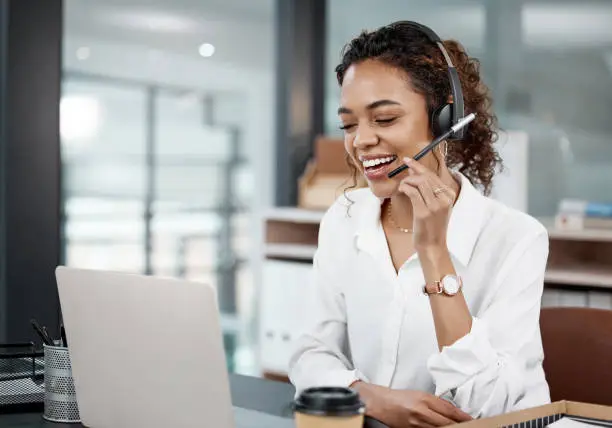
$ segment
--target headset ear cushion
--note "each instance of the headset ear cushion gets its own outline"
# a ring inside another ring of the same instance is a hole
[[[450,129],[452,125],[452,104],[443,104],[434,110],[432,114],[431,121],[431,125],[434,137],[435,138],[441,135]]]

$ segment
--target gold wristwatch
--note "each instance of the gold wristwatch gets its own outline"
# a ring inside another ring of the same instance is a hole
[[[448,296],[454,296],[461,290],[462,286],[462,280],[460,276],[454,275],[449,275],[444,276],[440,281],[436,281],[432,283],[425,285],[423,289],[424,293],[429,295],[436,294],[444,294]]]

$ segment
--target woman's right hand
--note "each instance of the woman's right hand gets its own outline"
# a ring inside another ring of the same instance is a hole
[[[405,390],[397,390],[357,381],[353,386],[358,392],[366,407],[366,414],[382,422],[392,428],[433,427],[445,426],[472,420],[471,416],[465,413],[447,401],[436,396],[419,391]]]

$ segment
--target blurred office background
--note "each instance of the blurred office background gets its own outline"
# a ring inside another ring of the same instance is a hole
[[[218,290],[228,353],[246,366],[252,367],[251,343],[239,346],[251,337],[242,327],[252,324],[253,314],[254,269],[251,256],[257,235],[253,219],[256,204],[271,204],[270,161],[273,157],[274,31],[272,1],[152,1],[64,0],[63,70],[60,132],[62,149],[65,263],[70,266],[124,271],[184,278],[213,284]]]
[[[59,112],[61,195],[59,225],[61,243],[58,254],[60,261],[71,266],[177,277],[211,283],[218,288],[230,370],[259,374],[260,315],[264,257],[264,215],[271,207],[296,205],[296,182],[311,154],[315,135],[340,136],[336,114],[339,92],[333,71],[343,45],[358,33],[400,19],[420,20],[444,37],[458,39],[481,61],[484,78],[492,89],[501,128],[525,132],[529,142],[524,166],[529,179],[526,210],[537,217],[553,217],[563,197],[612,203],[612,146],[609,135],[612,131],[612,3],[605,0],[585,2],[558,0],[387,0],[380,2],[359,0],[53,0],[61,12],[61,22],[48,31],[61,31],[61,78]],[[8,308],[11,296],[27,299],[15,283],[23,270],[7,268],[0,303]],[[17,335],[16,320],[31,318],[0,314],[0,339]],[[15,218],[6,218],[3,249],[5,256],[20,238],[5,232]],[[5,6],[4,24],[15,18],[29,23],[27,10],[13,16]],[[19,48],[17,30],[5,35],[8,50]],[[10,192],[3,194],[4,210],[19,196]],[[14,156],[3,142],[6,163]],[[36,31],[24,25],[23,31]]]

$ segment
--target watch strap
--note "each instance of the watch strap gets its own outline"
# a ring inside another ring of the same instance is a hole
[[[423,290],[424,294],[430,295],[437,294],[442,294],[443,290],[441,281],[434,281],[433,283],[429,283],[424,285]]]

